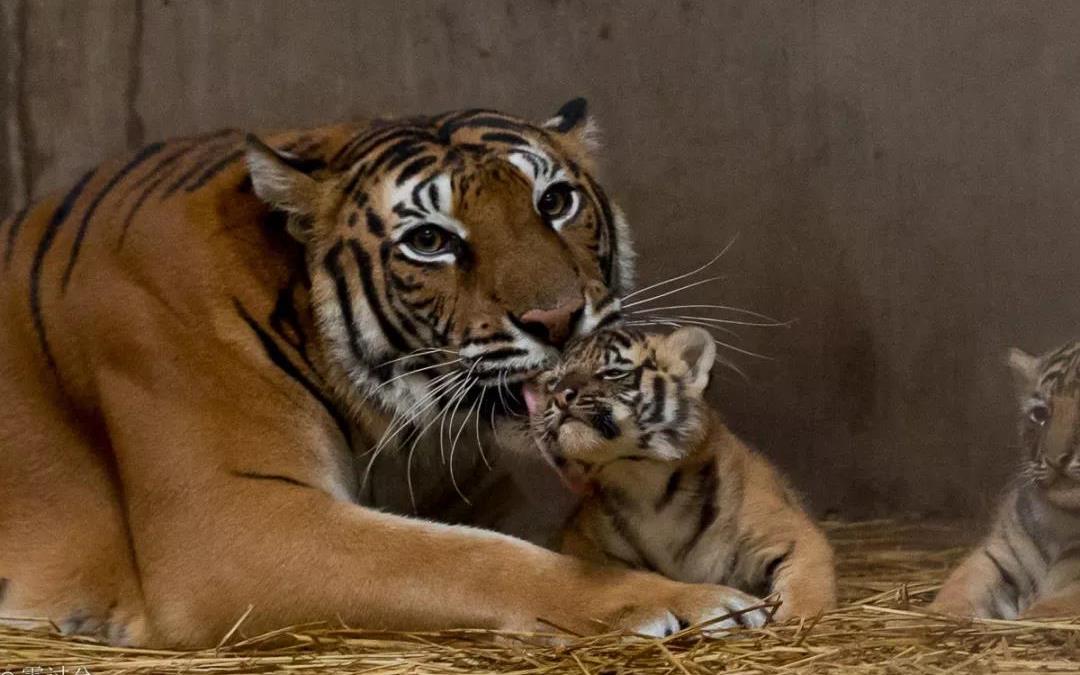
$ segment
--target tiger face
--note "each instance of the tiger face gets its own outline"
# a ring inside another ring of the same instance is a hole
[[[1051,502],[1065,508],[1080,508],[1080,383],[1080,342],[1073,342],[1041,356],[1033,356],[1017,349],[1010,350],[1009,361],[1017,387],[1020,406],[1020,438],[1024,456],[1023,477],[1043,489]]]
[[[423,400],[435,378],[454,371],[475,389],[500,388],[552,363],[568,339],[588,333],[618,315],[617,294],[629,284],[631,250],[625,222],[592,175],[592,126],[581,99],[569,102],[548,123],[535,124],[490,111],[476,110],[373,124],[348,141],[326,166],[307,172],[300,162],[250,138],[248,157],[255,192],[265,201],[290,214],[289,231],[305,245],[316,316],[333,361],[346,376],[348,388],[391,409],[403,409]]]
[[[689,326],[666,336],[627,330],[606,330],[573,343],[560,362],[524,389],[532,435],[537,444],[559,469],[588,473],[615,460],[631,458],[668,461],[683,457],[702,427],[703,396],[716,353],[715,343],[707,330]]]

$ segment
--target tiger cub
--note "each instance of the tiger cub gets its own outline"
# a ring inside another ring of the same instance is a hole
[[[950,575],[929,609],[944,613],[985,618],[1080,616],[1080,427],[1080,342],[1074,342],[1038,357],[1013,349],[1008,356],[1019,396],[1020,422],[1019,434],[1023,465],[1018,477],[1000,505],[989,534]]]
[[[782,602],[774,618],[812,616],[835,605],[835,582],[831,547],[773,466],[736,437],[702,399],[717,351],[711,335],[702,328],[683,328],[665,337],[624,329],[600,332],[568,348],[561,363],[538,377],[525,391],[533,438],[568,483],[583,490],[586,496],[563,534],[562,551],[593,561],[651,570],[677,581],[729,585],[759,597],[777,594]]]

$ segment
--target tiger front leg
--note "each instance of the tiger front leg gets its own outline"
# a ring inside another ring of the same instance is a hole
[[[767,576],[771,578],[770,592],[779,595],[781,604],[774,615],[777,620],[812,617],[836,606],[836,584],[832,550],[825,537],[808,519],[801,533],[788,548],[775,554],[768,562]]]
[[[1016,617],[1015,603],[1007,602],[1014,590],[1008,582],[988,551],[988,544],[977,547],[949,576],[933,601],[927,608],[931,612],[963,617],[1012,619]]]

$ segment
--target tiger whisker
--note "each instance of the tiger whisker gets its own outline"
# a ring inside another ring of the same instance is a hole
[[[747,350],[717,339],[714,337],[714,341],[717,345],[746,355],[765,360],[776,360],[772,357]],[[723,330],[714,326],[694,320],[681,319],[681,323],[701,326],[707,329],[716,330]]]
[[[439,414],[440,410],[416,433],[408,451],[406,463],[406,475],[408,488],[414,513],[417,512],[416,500],[413,486],[411,478],[412,472],[412,461],[419,442],[433,425],[436,421],[440,419]]]
[[[697,317],[683,316],[649,315],[645,315],[643,318],[655,320],[661,320],[677,322],[685,322],[698,321]],[[737,333],[732,330],[722,326],[710,326],[710,328],[724,333],[736,339],[743,339]],[[696,325],[705,325],[700,323]]]
[[[478,405],[475,417],[475,428],[477,445],[480,456],[486,467],[490,470],[492,466],[485,453],[480,433],[480,418],[482,411],[482,406]],[[478,403],[484,400],[489,386],[483,384],[478,399]]]
[[[474,383],[472,376],[473,372],[481,360],[477,359],[467,372],[465,382],[455,392],[448,403],[441,416],[439,428],[440,456],[445,465],[446,459],[444,440],[444,423],[447,413],[452,403],[453,408],[450,414],[450,430],[452,431],[453,420],[461,401],[468,392],[469,387]]]
[[[744,381],[749,382],[751,381],[747,374],[732,361],[721,354],[717,354],[717,359],[719,363],[740,375]],[[672,327],[681,327],[685,323],[677,321],[646,321],[640,320],[636,321],[628,322],[627,325],[634,326],[649,326],[662,325]],[[714,343],[734,349],[738,352],[742,350],[722,342],[713,337]],[[705,326],[708,330],[712,326]],[[771,358],[769,357],[761,356],[761,358]]]
[[[408,371],[387,380],[378,385],[374,390],[375,391],[405,377],[436,368],[450,366],[458,363],[463,360],[459,358],[448,362],[439,363],[423,367]]]
[[[696,269],[668,279],[652,284],[641,289],[636,290],[622,297],[622,300],[625,301],[640,294],[667,284],[673,283],[701,272],[713,265],[728,251],[738,238],[738,233],[736,233],[725,247],[713,258]]]
[[[365,477],[369,472],[375,460],[393,439],[429,409],[438,403],[439,399],[445,394],[446,390],[453,386],[460,378],[455,376],[464,376],[462,373],[456,373],[452,378],[431,390],[403,414],[395,416],[378,442],[361,456],[372,455],[365,473]]]
[[[660,314],[654,312],[645,316],[669,316],[673,318],[694,319],[717,324],[732,325],[752,327],[786,327],[792,325],[792,322],[761,322],[743,321],[698,315],[692,315],[678,314],[674,315]]]
[[[402,415],[403,421],[399,423],[393,433],[389,433],[389,429],[375,446],[364,454],[371,455],[364,472],[364,476],[361,482],[361,491],[366,485],[374,463],[391,440],[427,410],[438,403],[439,399],[463,377],[464,373],[455,373],[453,378],[442,384],[433,391],[429,392],[425,399],[430,398],[429,402],[418,410],[416,405],[409,409],[415,412],[411,415]],[[395,424],[392,419],[391,425]]]
[[[425,349],[421,349],[399,357],[380,363],[375,367],[382,367],[401,361],[425,356],[436,353],[448,353],[456,356],[458,353],[457,351],[439,348],[429,348]]]
[[[422,396],[409,408],[395,414],[377,445],[367,452],[371,452],[378,449],[390,438],[415,419],[414,410],[418,415],[430,406],[425,406],[438,392],[444,389],[443,385],[456,380],[455,375],[463,374],[459,371],[440,375],[432,379],[426,393]]]
[[[774,322],[779,325],[788,325],[794,321],[782,322],[772,317],[750,310],[733,306],[716,304],[683,304],[681,305],[672,305],[661,307],[644,308],[627,312],[629,314],[672,310],[693,309],[716,309],[723,310],[755,317],[765,321]]]
[[[470,501],[460,488],[456,480],[454,469],[454,453],[460,437],[471,417],[473,412],[481,399],[477,398],[466,412],[465,417],[451,443],[449,455],[449,470],[452,486],[464,502],[471,505]]]
[[[699,286],[719,280],[725,279],[727,275],[715,276],[693,282],[672,290],[667,291],[658,295],[628,303],[622,305],[623,309],[640,305],[647,303]]]

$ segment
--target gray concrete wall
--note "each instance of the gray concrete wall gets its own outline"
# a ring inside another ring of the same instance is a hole
[[[261,128],[308,124],[382,113],[416,113],[479,105],[542,118],[571,96],[586,94],[606,133],[607,183],[636,223],[645,283],[686,270],[740,234],[722,266],[725,282],[682,296],[682,302],[725,302],[796,320],[788,329],[741,329],[744,347],[773,356],[766,362],[736,355],[751,379],[726,378],[716,395],[737,428],[781,463],[818,508],[854,515],[912,510],[958,514],[983,510],[1013,465],[1011,402],[1002,356],[1008,344],[1041,350],[1080,333],[1080,237],[1076,232],[1080,209],[1080,4],[1072,2],[813,2],[475,1],[261,2],[0,0],[0,212],[66,183],[94,162],[151,139],[227,126]]]

